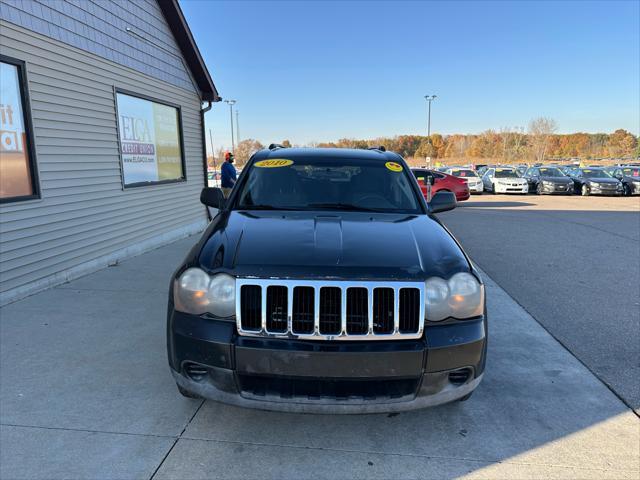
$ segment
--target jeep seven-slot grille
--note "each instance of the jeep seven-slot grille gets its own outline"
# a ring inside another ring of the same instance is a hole
[[[238,331],[240,335],[283,337],[294,337],[319,340],[346,340],[419,338],[422,334],[424,322],[424,284],[409,282],[342,282],[242,279],[237,279],[236,310]]]
[[[314,289],[311,287],[295,287],[293,292],[292,323],[292,330],[297,333],[310,334],[314,332]]]

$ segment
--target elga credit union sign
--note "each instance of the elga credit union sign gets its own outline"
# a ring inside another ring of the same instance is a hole
[[[24,116],[21,94],[18,66],[1,62],[0,69],[0,199],[29,196],[34,193],[32,183],[31,173],[29,167],[29,155],[27,151],[27,145]]]
[[[178,110],[174,107],[117,92],[118,119],[124,184],[127,185],[165,181],[178,180],[184,178],[182,162],[179,128]]]

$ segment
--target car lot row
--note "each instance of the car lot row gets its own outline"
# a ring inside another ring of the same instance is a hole
[[[515,194],[549,194],[572,195],[576,194],[584,196],[595,195],[627,196],[632,195],[640,195],[640,166],[633,165],[606,167],[590,167],[543,165],[528,167],[519,167],[496,165],[484,165],[476,170],[470,167],[442,167],[437,170],[422,168],[412,169],[425,196],[430,196],[440,191],[449,191],[454,193],[458,201],[467,200],[472,193]]]

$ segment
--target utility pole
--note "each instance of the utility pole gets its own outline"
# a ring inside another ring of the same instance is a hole
[[[425,95],[425,99],[427,100],[428,104],[428,121],[427,136],[430,137],[430,130],[431,118],[430,120],[431,114],[431,102],[436,99],[436,95]]]
[[[241,140],[240,139],[239,117],[239,112],[240,111],[236,110],[236,133],[237,143],[239,144]]]
[[[230,107],[230,115],[231,133],[232,153],[236,154],[235,153],[235,144],[234,135],[233,114],[233,106],[236,102],[236,100],[231,99],[229,100],[224,100],[224,102],[228,104]]]

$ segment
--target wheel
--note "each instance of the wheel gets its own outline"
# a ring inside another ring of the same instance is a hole
[[[178,384],[176,384],[180,394],[187,398],[196,399],[202,399],[202,397],[185,389],[181,386]]]
[[[490,184],[492,185],[490,192],[493,194],[496,194],[496,190],[495,183]]]
[[[585,184],[583,184],[581,190],[581,195],[584,196],[588,196],[590,193],[589,187]]]
[[[540,182],[539,181],[536,187],[536,192],[538,195],[542,195],[542,183]]]
[[[458,399],[458,402],[463,402],[467,400],[472,396],[473,392],[472,390],[471,392],[470,392],[464,396]]]
[[[625,196],[630,196],[632,195],[631,186],[625,183],[626,184],[623,184],[623,191]]]

